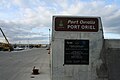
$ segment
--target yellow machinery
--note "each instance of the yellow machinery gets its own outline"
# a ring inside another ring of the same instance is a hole
[[[12,45],[10,44],[4,33],[0,27],[0,30],[2,33],[7,43],[0,43],[0,50],[7,51],[12,51],[13,49]]]

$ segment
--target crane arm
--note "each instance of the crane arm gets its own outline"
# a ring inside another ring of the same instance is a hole
[[[10,44],[4,33],[0,27],[0,29],[4,37],[8,44]]]
[[[13,48],[11,44],[9,42],[7,38],[1,28],[0,29],[0,30],[2,33],[6,41],[9,48],[8,50],[11,51],[13,50]]]
[[[0,27],[0,29],[5,39],[8,44],[9,46],[10,44],[4,33]]]

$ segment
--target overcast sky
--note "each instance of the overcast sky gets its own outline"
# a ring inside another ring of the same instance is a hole
[[[107,39],[120,39],[120,0],[0,0],[0,26],[3,30],[8,39],[9,39],[10,43],[44,43],[42,44],[50,42],[48,41],[49,29],[53,28],[52,27],[52,16],[55,15],[63,15],[82,16],[100,16],[102,20],[102,22],[104,29],[104,37]],[[0,31],[0,42],[5,42],[5,41]]]

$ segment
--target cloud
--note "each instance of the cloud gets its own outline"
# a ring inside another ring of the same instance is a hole
[[[2,0],[2,4],[1,2],[0,5],[4,5],[3,9],[6,9],[6,6],[9,5],[9,9],[13,8],[13,13],[15,14],[10,16],[15,16],[15,18],[13,19],[1,19],[0,21],[0,25],[2,25],[2,28],[7,36],[8,36],[9,40],[14,43],[15,42],[18,40],[26,41],[26,39],[30,39],[32,43],[33,42],[38,42],[38,40],[44,41],[44,42],[48,43],[48,29],[52,27],[52,16],[55,15],[63,15],[82,16],[101,16],[105,33],[119,34],[118,35],[120,34],[119,29],[120,31],[120,8],[117,4],[110,2],[112,3],[105,2],[108,0],[92,0],[88,1],[76,0],[46,0],[42,1],[38,0],[9,0],[9,1],[7,4],[6,1]],[[14,13],[14,9],[13,7],[17,7],[15,9],[17,9],[16,13]],[[2,13],[3,16],[3,12],[0,11],[0,15]],[[8,13],[4,13],[5,14],[9,15],[9,11]]]
[[[0,25],[3,25],[1,27],[4,33],[8,39],[10,43],[19,43],[17,42],[22,41],[24,44],[25,42],[24,41],[28,40],[28,38],[31,42],[32,43],[36,43],[36,41],[41,40],[46,40],[44,41],[48,40],[48,34],[43,32],[35,32],[36,30],[32,32],[33,28],[34,30],[33,26],[29,27],[28,26],[28,25],[21,24],[17,24],[13,22],[10,22],[0,21]],[[6,42],[1,32],[0,33],[0,41],[2,42]]]
[[[76,0],[78,1],[76,2],[75,2],[72,4],[64,8],[63,11],[62,10],[59,14],[67,15],[80,16],[98,16],[102,18],[103,25],[105,33],[105,34],[110,32],[114,34],[120,34],[119,29],[120,31],[120,23],[119,25],[120,21],[120,7],[117,5],[113,3],[114,4],[106,4],[106,1],[102,0],[94,0],[90,2],[85,2]]]
[[[0,9],[4,8],[8,8],[6,9],[10,8],[11,4],[9,3],[7,2],[9,1],[4,0],[0,0]]]

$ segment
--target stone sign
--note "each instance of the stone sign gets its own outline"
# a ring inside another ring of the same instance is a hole
[[[103,31],[102,22],[100,17],[90,16],[65,16],[61,15],[63,16],[53,16],[52,23],[52,32],[51,49],[50,47],[51,52],[50,56],[51,68],[51,79],[54,80],[104,80],[108,80],[104,78],[100,76],[104,75],[104,71],[102,71],[104,64],[103,59],[104,61],[103,57],[100,56],[105,54],[101,53],[105,51],[103,50],[104,44],[104,40]]]

